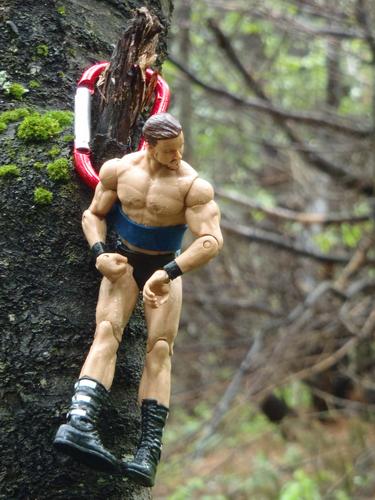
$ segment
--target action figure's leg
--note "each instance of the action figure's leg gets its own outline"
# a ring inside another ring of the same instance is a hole
[[[155,309],[145,303],[145,314],[148,332],[147,351],[145,365],[141,381],[139,392],[139,399],[140,403],[144,399],[155,399],[161,404],[167,407],[169,406],[171,383],[171,357],[173,353],[173,345],[178,329],[181,311],[182,295],[182,282],[180,277],[171,282],[171,288],[168,301],[160,307]]]
[[[141,439],[133,460],[125,464],[125,472],[127,476],[136,482],[145,486],[153,486],[155,480],[156,470],[160,459],[162,443],[162,437],[165,424],[169,411],[168,407],[170,398],[171,378],[171,358],[174,340],[177,334],[181,310],[182,292],[181,278],[172,281],[170,293],[168,301],[159,308],[153,309],[145,303],[145,313],[148,330],[148,338],[146,360],[139,391],[139,399],[141,403],[142,423],[142,432]]]
[[[118,347],[122,337],[123,330],[134,308],[139,290],[132,277],[131,267],[127,272],[114,283],[104,277],[101,284],[97,309],[97,326],[94,340],[78,381],[75,385],[75,391],[67,418],[67,423],[60,426],[54,440],[54,446],[59,450],[98,470],[114,473],[118,471],[119,463],[115,456],[106,449],[101,441],[97,428],[97,424],[101,408],[107,404],[108,397],[114,374]]]
[[[122,338],[123,331],[135,307],[139,291],[130,270],[113,283],[105,277],[102,279],[96,313],[96,328],[94,340],[91,347],[80,374],[80,378],[84,376],[90,377],[100,382],[108,389],[111,387],[114,375],[118,348]]]

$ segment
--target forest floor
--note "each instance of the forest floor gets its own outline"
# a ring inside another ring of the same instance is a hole
[[[195,413],[187,415],[181,412],[171,417],[168,427],[162,461],[153,494],[155,500],[353,500],[375,499],[375,479],[373,472],[375,461],[375,430],[372,422],[358,416],[347,416],[335,410],[326,421],[318,418],[317,414],[305,409],[296,416],[286,418],[281,425],[271,423],[243,400],[229,412],[216,435],[209,441],[203,455],[197,459],[195,452],[202,423],[207,417],[206,409],[201,405]]]

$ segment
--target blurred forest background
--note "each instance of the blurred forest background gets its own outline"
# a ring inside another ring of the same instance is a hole
[[[171,411],[153,498],[157,500],[356,500],[375,499],[375,380],[374,376],[375,282],[374,220],[375,210],[375,1],[369,0],[149,0],[148,5],[156,8],[167,26],[172,3],[174,7],[168,42],[169,57],[161,69],[172,91],[171,113],[181,118],[186,140],[185,159],[214,185],[221,212],[225,245],[221,254],[207,266],[184,277],[184,303],[180,331],[175,346]],[[1,104],[17,113],[3,114],[0,157],[4,179],[1,214],[11,213],[2,248],[3,277],[18,271],[19,279],[4,278],[4,298],[9,304],[0,340],[5,361],[0,362],[3,402],[0,447],[4,498],[105,498],[79,492],[80,488],[119,489],[111,477],[82,480],[81,471],[60,462],[49,449],[54,431],[66,409],[68,391],[92,337],[85,333],[92,330],[99,277],[91,263],[80,227],[81,214],[91,194],[74,175],[70,180],[72,134],[66,132],[73,118],[57,112],[60,121],[40,145],[23,142],[16,123],[29,114],[18,105],[71,109],[76,82],[85,67],[103,57],[108,58],[131,10],[144,4],[134,0],[0,1],[0,40],[4,70],[0,71]],[[113,399],[127,402],[122,381],[128,376],[135,401],[135,375],[125,369],[127,357],[118,368]],[[125,407],[112,413],[126,430],[129,448],[136,437],[136,421]],[[125,347],[139,337],[130,333],[121,348],[137,363],[135,352]],[[163,62],[166,45],[163,31],[159,56]],[[116,444],[117,436],[110,424],[106,430]],[[31,192],[40,183],[51,189]],[[121,411],[134,420],[120,419]],[[44,484],[53,484],[53,496]]]
[[[184,277],[184,310],[174,357],[174,381],[171,411],[160,472],[154,494],[157,499],[345,500],[375,498],[374,369],[374,274],[375,88],[375,4],[369,0],[176,0],[169,45],[170,59],[163,65],[163,75],[173,90],[171,112],[181,118],[186,138],[186,159],[214,184],[221,209],[225,247],[220,257],[203,269]]]

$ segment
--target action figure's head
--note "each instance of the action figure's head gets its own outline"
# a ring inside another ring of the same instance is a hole
[[[178,120],[168,113],[159,113],[150,117],[145,123],[143,129],[143,135],[148,145],[148,149],[152,157],[159,163],[165,166],[171,170],[177,170],[180,166],[183,152],[184,140],[181,125]]]

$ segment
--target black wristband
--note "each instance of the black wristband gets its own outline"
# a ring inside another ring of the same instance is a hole
[[[98,241],[100,242],[97,242],[91,247],[91,251],[95,259],[100,255],[108,252],[108,249],[105,243]]]
[[[164,266],[163,268],[167,273],[170,280],[172,280],[182,275],[183,273],[179,266],[178,265],[175,260],[173,260]]]

